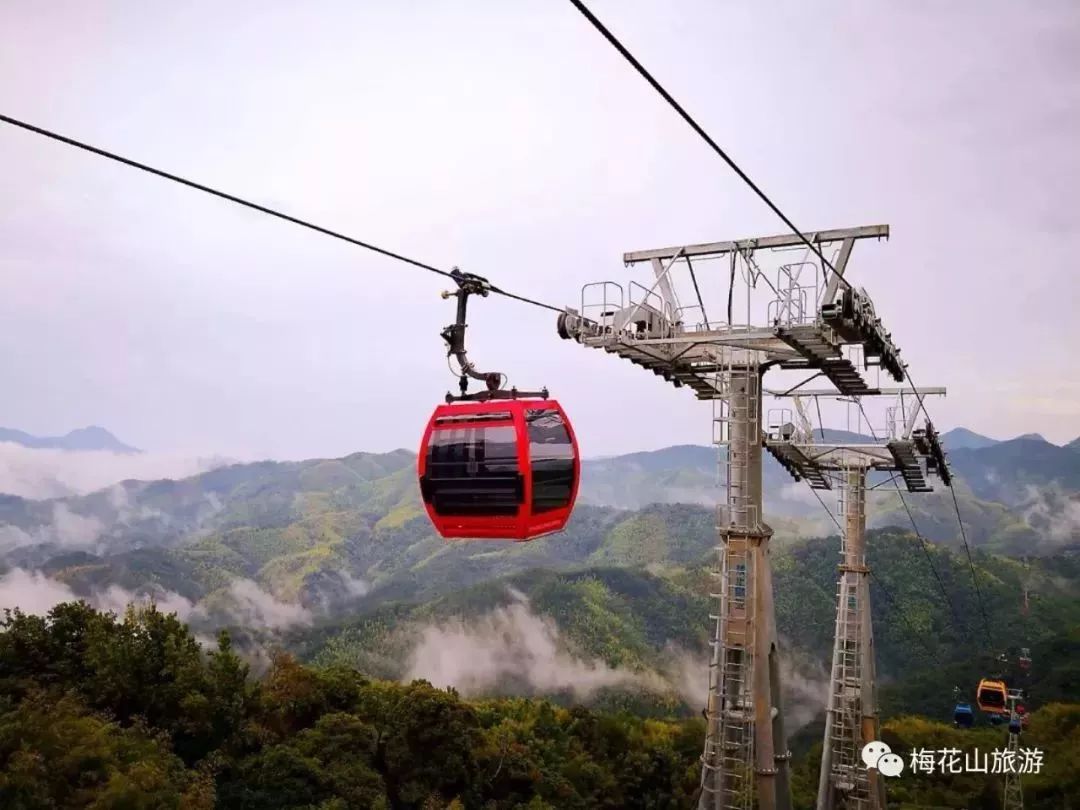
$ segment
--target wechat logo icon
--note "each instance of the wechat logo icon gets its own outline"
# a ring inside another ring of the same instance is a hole
[[[880,741],[871,741],[862,748],[861,757],[867,768],[875,768],[883,775],[887,777],[899,777],[904,768],[904,761],[900,756],[891,752],[891,748],[885,743]]]

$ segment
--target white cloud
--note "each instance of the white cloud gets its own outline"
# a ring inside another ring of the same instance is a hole
[[[491,694],[508,685],[526,685],[540,694],[570,690],[578,700],[585,700],[604,687],[639,689],[661,694],[676,694],[695,710],[705,709],[708,697],[708,659],[704,654],[691,652],[670,644],[664,650],[658,670],[635,671],[613,667],[600,660],[583,658],[570,652],[555,622],[532,612],[525,596],[513,589],[508,589],[516,602],[470,621],[456,620],[424,626],[410,655],[405,680],[424,679],[440,687],[452,686],[467,696]],[[829,676],[821,664],[786,646],[779,662],[784,691],[785,725],[788,735],[800,730],[823,712]]]
[[[0,526],[0,553],[24,546],[33,544],[34,540],[33,536],[17,527],[9,525]]]
[[[83,548],[91,546],[101,535],[105,527],[101,521],[92,516],[86,516],[75,513],[64,503],[56,503],[53,507],[52,524],[41,532],[49,539],[61,546],[77,548]]]
[[[824,713],[828,697],[829,675],[821,661],[812,659],[781,639],[781,649],[784,651],[779,658],[779,673],[784,692],[785,730],[788,735],[792,735],[812,722]]]
[[[92,516],[86,516],[73,512],[65,503],[55,503],[51,511],[51,521],[27,531],[12,525],[0,525],[0,554],[20,547],[44,543],[51,543],[67,548],[88,548],[94,545],[105,529],[104,523]]]
[[[371,589],[370,584],[361,578],[356,577],[344,570],[326,572],[314,583],[308,583],[302,602],[313,611],[325,616],[331,616],[341,612],[348,604],[368,594]]]
[[[149,480],[185,478],[230,463],[223,459],[145,453],[125,454],[102,451],[67,451],[56,449],[27,448],[12,442],[0,442],[0,492],[31,499],[46,499],[86,494],[127,479]]]
[[[1020,508],[1023,519],[1033,528],[1042,533],[1045,539],[1050,541],[1049,546],[1070,542],[1080,536],[1080,497],[1066,493],[1056,486],[1043,489],[1028,485],[1025,492],[1026,501]]]
[[[69,587],[38,572],[29,572],[22,569],[13,569],[0,578],[0,609],[19,609],[28,614],[44,615],[57,604],[68,601],[75,601],[79,599]]]
[[[469,623],[458,620],[424,627],[410,657],[406,679],[424,679],[440,687],[453,686],[466,695],[490,693],[508,678],[526,684],[540,692],[571,690],[578,698],[586,698],[602,687],[641,685],[645,677],[640,674],[613,668],[600,660],[586,660],[570,654],[561,641],[558,629],[552,620],[534,615],[520,593],[511,591],[517,601],[506,607],[497,609]]]
[[[230,583],[225,600],[224,610],[231,620],[240,625],[274,629],[283,629],[290,626],[311,624],[313,618],[312,613],[301,605],[280,601],[250,579],[238,578]]]
[[[340,571],[338,574],[349,597],[354,598],[358,598],[366,595],[370,590],[370,584],[362,579],[354,577],[346,571]]]
[[[785,716],[785,731],[790,736],[812,722],[823,713],[828,690],[829,678],[824,666],[782,642],[779,661]],[[663,681],[681,696],[692,708],[703,709],[707,706],[709,683],[708,660],[706,656],[669,646],[664,653]]]
[[[685,650],[669,645],[664,652],[664,659],[666,663],[664,675],[665,679],[678,694],[694,709],[703,709],[707,706],[709,686],[708,660],[704,655],[691,653]]]
[[[113,585],[86,596],[80,596],[66,584],[37,571],[15,568],[0,577],[0,610],[19,608],[25,613],[44,615],[57,604],[81,600],[102,611],[111,611],[121,616],[130,604],[143,608],[153,602],[161,613],[177,615],[180,620],[196,622],[199,628],[197,635],[200,645],[214,647],[207,633],[224,618],[250,629],[282,629],[290,626],[311,624],[312,614],[302,606],[280,601],[249,579],[235,579],[227,590],[222,615],[212,616],[203,602],[195,603],[178,593],[154,586],[135,592]]]
[[[181,620],[189,617],[195,609],[191,601],[174,592],[158,588],[142,594],[137,594],[114,585],[86,597],[80,597],[67,585],[40,572],[15,568],[0,577],[0,610],[18,608],[29,614],[44,615],[59,603],[83,600],[100,610],[116,612],[120,616],[129,604],[146,605],[153,601],[163,613],[176,613]]]
[[[182,620],[186,620],[196,612],[197,608],[191,601],[179,594],[161,589],[154,590],[149,594],[136,594],[113,584],[103,591],[94,594],[90,601],[101,610],[111,611],[120,616],[132,602],[138,606],[148,605],[152,600],[160,612],[168,614],[174,613]]]
[[[779,499],[821,509],[820,505],[809,485],[804,482],[792,482],[786,483],[779,488]]]

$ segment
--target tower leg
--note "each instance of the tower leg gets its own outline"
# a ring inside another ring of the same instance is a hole
[[[1002,810],[1023,810],[1024,805],[1022,788],[1019,773],[1008,769],[1005,774],[1005,780]],[[1008,735],[1008,748],[1013,754],[1013,761],[1018,763],[1022,760],[1019,755],[1019,735],[1011,732]],[[1010,725],[1018,720],[1015,698],[1009,698],[1008,702]]]
[[[844,537],[837,594],[837,607],[833,655],[817,804],[817,810],[835,810],[839,808],[859,808],[863,810],[882,810],[885,806],[883,782],[875,771],[868,771],[861,761],[861,750],[865,743],[877,738],[878,726],[873,639],[869,595],[868,569],[865,563],[865,468],[844,470],[841,490]]]
[[[764,663],[758,668],[763,674],[755,686],[755,706],[768,705],[768,717],[758,715],[757,752],[757,783],[759,787],[759,808],[774,808],[787,810],[791,807],[790,796],[789,755],[783,717],[781,686],[779,671],[779,647],[775,619],[769,543],[769,537],[763,537],[758,546],[760,563],[756,570],[758,574],[758,639],[759,661]]]
[[[718,562],[712,596],[716,601],[707,721],[707,736],[702,761],[700,810],[790,810],[787,756],[787,748],[779,697],[780,686],[776,662],[776,635],[768,542],[772,531],[761,521],[761,423],[760,374],[757,367],[728,368],[721,373],[724,396],[716,422],[720,429],[719,443],[727,447],[724,501],[718,511]]]

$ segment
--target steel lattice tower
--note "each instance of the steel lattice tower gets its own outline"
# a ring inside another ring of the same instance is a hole
[[[770,424],[765,447],[796,480],[806,479],[813,489],[829,489],[838,484],[841,545],[833,652],[817,803],[816,810],[883,810],[885,804],[884,784],[875,770],[867,770],[860,757],[863,745],[879,738],[875,660],[869,584],[865,545],[867,478],[869,471],[892,473],[892,483],[902,478],[909,492],[931,492],[927,476],[935,471],[947,485],[951,480],[938,436],[928,419],[924,429],[914,430],[925,395],[946,393],[941,387],[916,392],[902,389],[878,389],[878,395],[896,395],[899,405],[889,410],[890,434],[881,440],[841,443],[816,442],[802,399],[838,398],[858,406],[860,427],[866,414],[861,401],[838,397],[837,392],[805,390],[772,393],[777,397],[792,396],[798,416],[795,423],[783,420],[792,411],[782,410],[776,424]]]
[[[1003,810],[1023,810],[1024,805],[1020,774],[1017,769],[1010,769],[1005,772],[1003,799]],[[1011,762],[1015,763],[1019,761],[1019,741],[1020,735],[1011,729],[1018,727],[1020,722],[1016,707],[1017,699],[1016,695],[1009,695],[1008,702],[1010,713],[1010,730],[1008,736],[1007,748],[1011,753]]]
[[[843,395],[874,394],[843,349],[862,345],[864,356],[900,381],[905,374],[896,349],[865,292],[851,288],[842,278],[856,240],[888,238],[887,225],[810,233],[807,237],[823,250],[834,249],[830,273],[806,258],[779,265],[774,282],[758,264],[804,245],[797,236],[783,235],[624,253],[625,265],[651,264],[655,280],[649,287],[632,280],[626,288],[611,280],[584,285],[580,309],[568,308],[558,319],[559,336],[625,359],[714,404],[714,439],[720,451],[721,490],[718,507],[716,559],[711,588],[709,691],[699,807],[703,810],[790,809],[789,760],[783,718],[769,545],[772,532],[762,515],[762,375],[766,369],[811,370],[831,381]],[[721,279],[730,280],[725,304],[711,300],[708,308],[726,313],[724,320],[710,320],[693,264],[721,259]],[[687,271],[697,303],[681,306],[673,278],[676,267]],[[773,292],[766,313],[755,313],[751,302],[759,283]],[[735,316],[734,296],[737,274],[745,285],[746,300]],[[754,316],[762,314],[766,326],[753,325]]]

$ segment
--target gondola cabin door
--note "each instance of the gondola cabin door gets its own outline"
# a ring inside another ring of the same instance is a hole
[[[497,539],[528,540],[564,529],[576,499],[580,474],[580,462],[575,435],[567,417],[556,401],[541,399],[500,399],[481,402],[460,402],[437,406],[425,430],[418,458],[419,483],[424,506],[439,535],[448,539]]]

